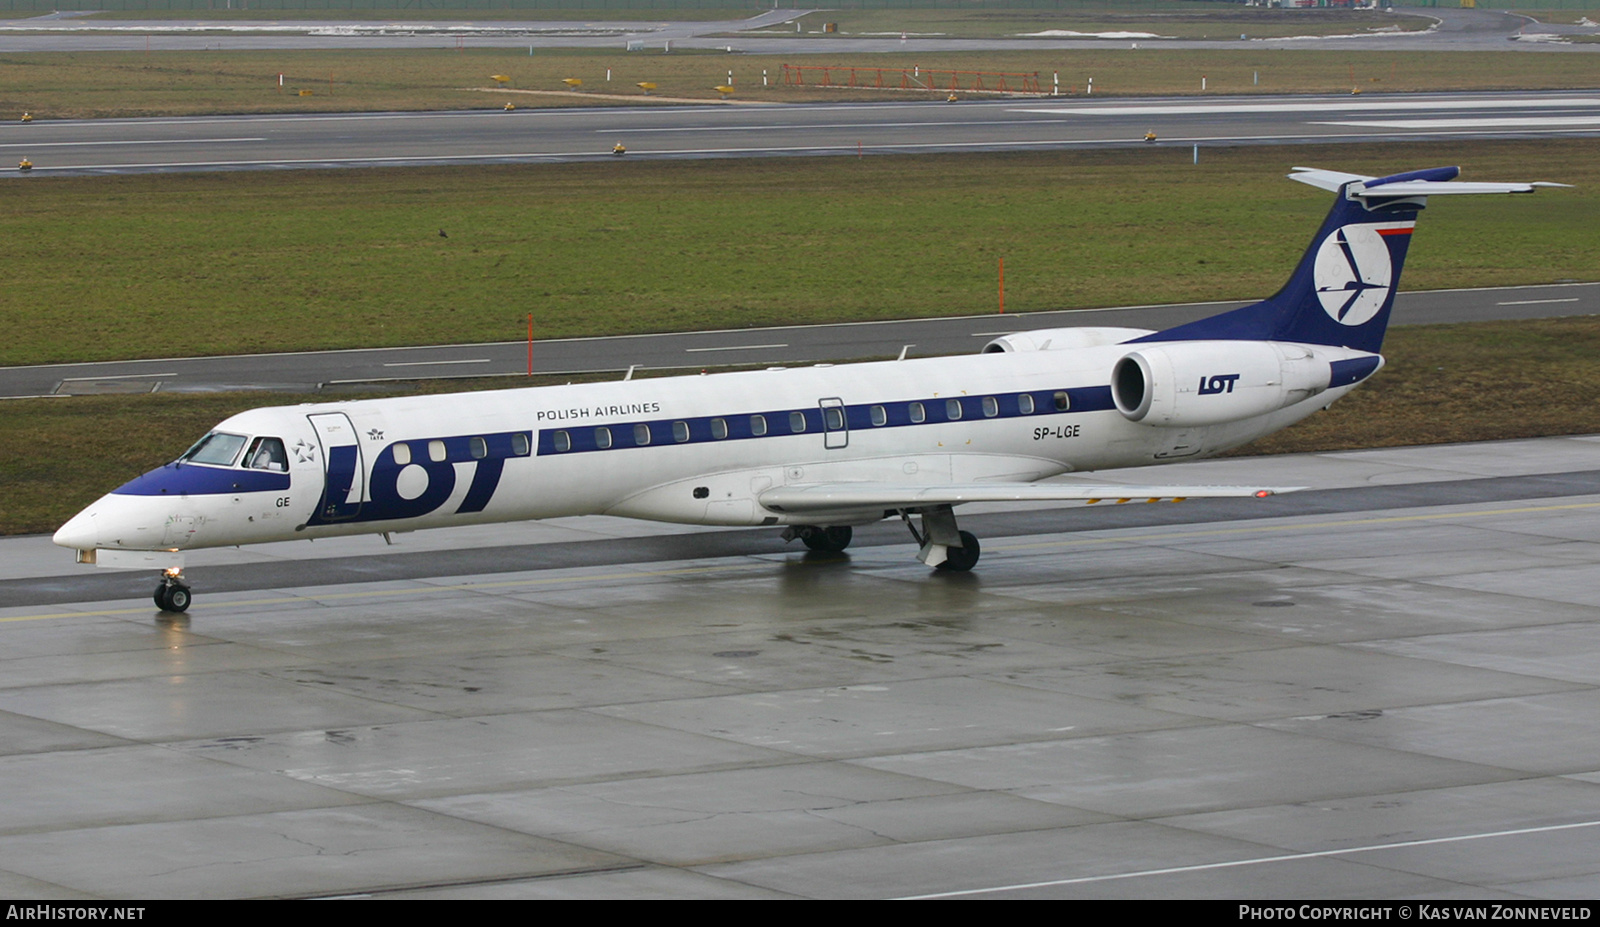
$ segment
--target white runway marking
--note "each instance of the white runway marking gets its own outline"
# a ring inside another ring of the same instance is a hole
[[[1498,302],[1495,304],[1499,306],[1522,305],[1532,305],[1554,303],[1558,303],[1579,302],[1579,298],[1573,297],[1571,298],[1543,299],[1529,300],[1505,301]]]
[[[746,345],[688,348],[684,349],[686,353],[766,349],[785,348],[788,344],[762,344],[758,345]]]
[[[1330,857],[1384,850],[1443,844],[1600,826],[1600,821],[1587,821],[1578,823],[1519,829],[1355,847],[1343,849],[1252,858],[1223,862],[1048,881],[907,897],[899,900],[920,900],[968,896],[1008,891],[1091,883],[1149,876],[1195,872],[1264,864]]]
[[[174,371],[166,373],[147,373],[63,378],[63,382],[90,381],[125,379],[142,379],[179,376]]]
[[[1018,124],[1016,120],[974,120],[968,121],[877,123],[862,122],[822,124],[763,124],[716,126],[677,126],[634,128],[607,128],[592,130],[597,134],[630,133],[634,134],[739,131],[812,130],[875,130],[909,128],[933,128],[999,126],[1014,126]]]
[[[18,143],[0,144],[0,148],[27,148],[32,149],[110,146],[205,144],[265,142],[266,138],[212,138],[208,139],[133,140],[70,142],[57,142],[43,141],[35,143]]]
[[[1600,126],[1600,114],[1584,116],[1538,116],[1397,120],[1312,122],[1308,124],[1350,127],[1411,129],[1442,129],[1528,127],[1548,128],[1559,127],[1591,127]]]
[[[461,359],[457,360],[445,360],[402,362],[387,362],[382,366],[389,367],[430,366],[437,365],[490,363],[491,359]]]
[[[1600,106],[1600,98],[1570,98],[1526,99],[1512,100],[1436,100],[1432,101],[1362,100],[1315,102],[1253,103],[1248,102],[1177,105],[1168,104],[1137,106],[1103,106],[1016,108],[1013,112],[1086,115],[1155,115],[1294,112],[1302,113],[1346,111],[1438,111],[1468,109],[1515,109]]]

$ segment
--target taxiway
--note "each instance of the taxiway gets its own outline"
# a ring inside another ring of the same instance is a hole
[[[1543,91],[1396,95],[1106,99],[1050,97],[945,103],[922,100],[866,104],[728,106],[702,105],[500,110],[503,100],[488,95],[482,110],[451,112],[215,116],[175,118],[40,121],[0,124],[0,154],[12,165],[25,156],[35,165],[27,175],[9,166],[0,175],[12,179],[64,174],[561,162],[611,159],[614,144],[624,143],[628,158],[704,159],[771,156],[833,156],[1145,146],[1145,133],[1155,132],[1158,146],[1176,146],[1199,157],[1207,146],[1600,136],[1600,94]]]
[[[1244,305],[1230,302],[1033,312],[928,319],[546,340],[527,342],[421,346],[378,349],[90,362],[0,368],[0,398],[80,394],[268,389],[305,391],[422,378],[503,377],[506,388],[517,386],[517,374],[570,375],[648,370],[691,371],[695,368],[820,363],[895,357],[903,350],[920,357],[974,353],[994,338],[1011,332],[1089,325],[1164,329]],[[1533,286],[1403,292],[1397,296],[1393,324],[1404,325],[1588,315],[1600,312],[1600,283],[1570,283]]]
[[[985,538],[985,559],[972,575],[931,575],[896,531],[870,532],[842,558],[778,548],[768,532],[698,531],[599,519],[403,535],[395,549],[372,537],[194,553],[197,604],[187,616],[159,616],[145,595],[106,595],[45,538],[0,539],[7,602],[0,619],[0,891],[10,897],[912,897],[1591,897],[1600,885],[1600,673],[1600,437],[1568,438],[1183,464],[1189,481],[1301,483],[1316,489],[1260,502],[1087,508],[990,507],[962,518]]]

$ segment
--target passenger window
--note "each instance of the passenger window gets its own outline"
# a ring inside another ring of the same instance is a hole
[[[512,435],[512,450],[514,456],[527,456],[529,453],[529,440],[527,434],[519,432]]]
[[[283,443],[280,439],[272,437],[262,437],[255,440],[245,458],[247,466],[252,469],[284,472],[288,470],[287,458]]]
[[[1030,394],[1020,394],[1018,397],[1018,407],[1020,414],[1027,415],[1033,414],[1035,410],[1034,399]]]
[[[430,460],[434,462],[441,462],[445,460],[447,455],[444,442],[440,440],[433,440],[429,442],[428,449]]]
[[[712,437],[719,440],[724,439],[728,436],[728,430],[726,421],[721,418],[713,418],[710,423]]]
[[[946,412],[947,420],[953,421],[961,419],[963,415],[963,409],[961,403],[958,399],[951,399],[946,401]]]
[[[908,409],[910,421],[914,423],[923,423],[927,417],[922,403],[918,402],[911,402]]]
[[[648,425],[643,423],[634,425],[633,430],[634,439],[637,446],[645,446],[651,444],[651,433]]]
[[[767,433],[767,424],[763,415],[752,415],[750,419],[750,428],[753,436],[765,436]]]
[[[882,426],[886,424],[887,418],[886,411],[884,407],[880,405],[873,405],[870,410],[870,417],[872,426]]]
[[[571,446],[569,433],[564,430],[558,430],[553,435],[553,441],[554,449],[558,452],[565,452],[569,450]]]
[[[1056,411],[1064,412],[1070,410],[1070,400],[1067,391],[1057,391],[1054,395],[1054,404]]]
[[[690,432],[688,424],[682,421],[678,421],[673,423],[672,429],[675,442],[682,443],[689,441],[690,437]]]
[[[982,400],[982,412],[985,417],[996,417],[998,414],[998,403],[996,397],[984,397]]]
[[[604,427],[600,427],[595,429],[594,435],[597,448],[602,449],[609,449],[612,445],[612,436],[609,428]]]
[[[394,460],[397,465],[402,466],[409,465],[412,459],[411,450],[408,444],[401,442],[394,445],[392,451]]]
[[[472,458],[480,460],[487,457],[487,446],[484,438],[474,436],[469,441],[469,450]],[[560,432],[559,434],[565,437],[565,432]]]
[[[842,430],[844,427],[844,414],[842,409],[835,407],[824,408],[825,430]]]
[[[803,433],[806,429],[806,424],[805,417],[803,412],[796,411],[789,414],[789,424],[792,433]]]

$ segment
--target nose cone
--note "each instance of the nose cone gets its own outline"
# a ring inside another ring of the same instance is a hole
[[[168,523],[173,519],[169,506],[141,497],[113,493],[104,496],[72,518],[55,533],[53,540],[58,545],[79,550],[106,549],[145,550],[159,549],[176,545],[164,543]]]
[[[100,501],[88,507],[73,517],[55,533],[52,539],[55,544],[68,548],[80,550],[90,550],[103,546],[97,531],[101,511],[104,506],[105,496]]]

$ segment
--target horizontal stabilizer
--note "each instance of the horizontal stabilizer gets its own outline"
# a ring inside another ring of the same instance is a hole
[[[1368,176],[1315,168],[1297,166],[1291,169],[1295,172],[1287,175],[1290,179],[1329,191],[1336,191],[1346,183],[1370,181],[1377,178]]]
[[[778,487],[759,494],[759,502],[770,510],[789,513],[875,509],[909,509],[976,502],[1073,501],[1111,503],[1173,501],[1196,498],[1225,498],[1264,497],[1305,487],[1244,487],[1226,486],[1041,483],[978,483],[921,485],[869,482],[834,482]]]
[[[1288,178],[1327,190],[1336,191],[1346,184],[1350,184],[1346,194],[1349,198],[1363,200],[1380,197],[1405,197],[1462,194],[1485,194],[1530,193],[1541,187],[1562,187],[1570,185],[1547,182],[1500,183],[1496,182],[1456,182],[1451,179],[1460,173],[1458,168],[1441,168],[1396,175],[1383,178],[1305,167],[1295,167]]]

